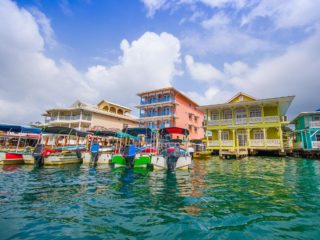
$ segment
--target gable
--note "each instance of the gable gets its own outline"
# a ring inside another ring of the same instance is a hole
[[[254,101],[257,100],[253,97],[251,97],[251,96],[241,92],[239,93],[229,100],[227,103],[234,103],[241,102],[250,101]]]

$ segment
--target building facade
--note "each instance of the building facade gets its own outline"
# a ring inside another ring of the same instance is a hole
[[[290,122],[295,125],[295,132],[294,147],[295,149],[310,150],[319,150],[320,148],[320,109],[316,110],[318,111],[310,112],[303,112],[301,113]]]
[[[200,139],[204,138],[204,132],[202,124],[204,118],[204,114],[198,108],[198,104],[193,101],[189,98],[174,88],[169,88],[159,89],[151,91],[144,92],[137,94],[140,98],[140,103],[137,107],[140,111],[140,116],[139,121],[141,126],[145,126],[154,129],[158,129],[166,127],[178,127],[190,130],[189,131],[189,139]]]
[[[293,96],[265,99],[256,99],[246,94],[240,92],[226,103],[222,104],[209,105],[200,107],[206,114],[206,128],[207,150],[214,150],[235,152],[240,149],[249,152],[256,152],[260,150],[270,150],[284,152],[286,149],[291,147],[290,141],[283,132],[283,128],[289,123],[285,114],[293,99]]]
[[[69,127],[85,131],[91,129],[108,129],[121,130],[125,127],[138,127],[138,119],[132,116],[131,115],[131,109],[120,105],[109,102],[103,100],[96,105],[87,104],[80,101],[77,101],[69,107],[65,108],[56,108],[47,110],[43,115],[45,118],[45,126],[60,126]]]

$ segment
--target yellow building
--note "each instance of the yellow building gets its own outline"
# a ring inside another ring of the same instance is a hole
[[[291,144],[286,140],[286,136],[283,132],[283,128],[289,123],[285,114],[295,96],[264,99],[258,99],[240,92],[226,103],[222,104],[209,105],[200,107],[201,110],[206,113],[206,126],[207,150],[219,150],[220,156],[227,152],[236,154],[240,152],[248,154],[248,151],[252,153],[263,150],[279,151],[279,153],[284,153],[286,149],[290,148]]]
[[[45,118],[45,126],[61,126],[74,128],[79,130],[98,129],[112,129],[121,131],[125,127],[138,127],[138,119],[131,115],[131,109],[121,105],[109,102],[103,100],[96,105],[93,105],[79,101],[77,101],[69,107],[61,108],[56,108],[47,110],[43,115]]]

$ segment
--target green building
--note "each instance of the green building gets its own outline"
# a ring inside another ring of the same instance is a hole
[[[317,110],[313,112],[302,112],[290,122],[295,125],[295,132],[294,147],[295,149],[312,150],[319,150],[320,148],[320,109]]]

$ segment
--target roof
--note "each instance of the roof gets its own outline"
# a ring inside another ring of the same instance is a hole
[[[148,91],[137,93],[137,96],[141,96],[147,94],[155,93],[164,91],[168,91],[170,90],[175,92],[179,94],[189,101],[196,105],[196,107],[200,106],[194,101],[187,96],[185,94],[178,90],[173,87],[167,87],[169,88],[156,89]]]
[[[138,119],[132,115],[122,115],[113,113],[103,110],[99,109],[98,106],[90,104],[85,103],[81,101],[77,100],[77,101],[70,106],[71,107],[63,108],[55,108],[46,110],[46,113],[42,114],[42,116],[46,116],[49,112],[56,111],[62,111],[81,110],[85,110],[91,112],[114,117],[121,118],[133,121],[138,121]]]
[[[108,101],[104,100],[102,100],[97,104],[98,106],[103,103],[108,103],[106,104],[112,105],[117,107],[122,108],[126,110],[131,111],[131,109],[125,106],[118,104]]]
[[[320,111],[316,110],[317,111],[306,112],[302,112],[297,115],[290,123],[292,124],[296,123],[297,119],[303,116],[314,115],[320,115]]]
[[[246,96],[248,98],[253,100],[257,100],[257,99],[245,93],[241,92],[240,92],[237,94],[228,101],[227,103],[231,103],[233,100],[242,95],[242,96]]]
[[[286,96],[284,97],[270,98],[254,100],[255,101],[248,101],[232,103],[227,103],[208,105],[204,105],[197,108],[203,111],[208,110],[212,110],[224,108],[229,108],[242,106],[246,105],[251,106],[249,105],[266,104],[271,104],[277,102],[282,103],[280,107],[280,111],[281,115],[284,115],[289,107],[295,96]]]
[[[42,129],[42,132],[45,133],[55,134],[64,135],[70,135],[82,137],[85,137],[90,133],[86,132],[80,131],[73,128],[63,127],[57,126],[54,126],[50,127],[46,127]]]

